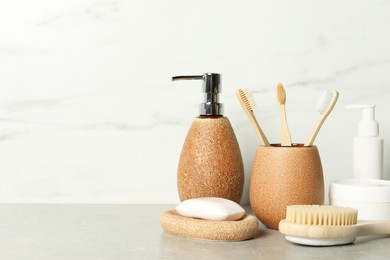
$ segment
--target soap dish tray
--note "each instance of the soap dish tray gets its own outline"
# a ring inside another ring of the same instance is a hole
[[[178,214],[175,209],[165,211],[160,213],[160,222],[163,230],[168,233],[183,237],[211,240],[230,241],[238,241],[250,239],[254,237],[257,234],[259,225],[257,218],[251,215],[246,214],[238,220],[234,221],[216,221],[184,217]]]

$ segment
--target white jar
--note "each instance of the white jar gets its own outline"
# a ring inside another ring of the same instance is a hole
[[[390,181],[382,180],[360,180],[352,179],[350,180],[344,180],[331,183],[329,193],[329,200],[331,205],[355,208],[358,209],[358,220],[390,220]]]

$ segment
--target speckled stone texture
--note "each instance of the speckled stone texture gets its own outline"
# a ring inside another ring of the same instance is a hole
[[[234,221],[215,221],[191,218],[180,216],[174,209],[172,210],[165,211],[160,214],[160,222],[164,231],[178,236],[194,238],[211,240],[234,241],[246,240],[254,237],[258,232],[259,223],[255,216],[245,214],[241,219]]]
[[[228,118],[224,117],[199,117],[193,121],[184,143],[179,162],[177,180],[179,195],[181,201],[192,198],[205,197],[222,197],[240,203],[243,190],[244,180],[244,171],[242,158],[238,143]]]
[[[301,146],[283,147],[274,145],[269,147],[257,147],[252,168],[250,184],[250,204],[253,211],[259,220],[269,228],[278,229],[279,221],[285,218],[287,205],[300,204],[324,204],[324,182],[321,162],[317,147],[316,146],[306,147]]]

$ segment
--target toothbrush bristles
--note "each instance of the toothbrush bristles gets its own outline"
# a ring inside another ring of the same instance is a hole
[[[256,106],[256,105],[255,101],[250,93],[245,89],[238,89],[239,93],[244,104],[246,106],[248,110],[253,111],[253,110]]]
[[[325,90],[321,96],[318,100],[316,107],[316,111],[320,113],[321,114],[323,114],[326,110],[331,102],[334,94],[333,92],[329,90]]]
[[[286,100],[286,93],[284,88],[282,84],[283,83],[279,83],[277,87],[277,97],[280,104],[285,104]]]

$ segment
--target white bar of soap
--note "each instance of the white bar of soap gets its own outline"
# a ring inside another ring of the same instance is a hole
[[[222,198],[210,197],[204,197],[200,198],[189,199],[184,201],[179,204],[175,208],[178,214],[187,217],[197,218],[209,220],[217,220],[221,221],[224,220],[231,221],[240,219],[245,213],[245,210],[237,203],[227,199]]]

